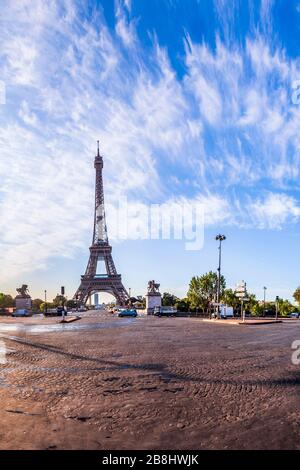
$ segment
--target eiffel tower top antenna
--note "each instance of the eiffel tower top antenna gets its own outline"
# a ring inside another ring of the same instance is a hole
[[[96,171],[95,197],[95,204],[94,225],[93,240],[93,244],[108,242],[108,239],[106,221],[104,203],[104,198],[103,179],[102,175],[103,165],[103,159],[100,153],[99,144],[99,140],[97,140],[97,154],[94,161],[94,167]]]

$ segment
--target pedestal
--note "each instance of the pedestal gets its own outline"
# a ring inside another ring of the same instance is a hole
[[[32,304],[31,297],[29,296],[24,297],[20,296],[17,296],[15,299],[16,309],[25,309],[30,310],[32,306]]]
[[[155,306],[156,307],[161,307],[161,294],[158,292],[148,292],[146,295],[146,311],[147,315],[153,315]]]

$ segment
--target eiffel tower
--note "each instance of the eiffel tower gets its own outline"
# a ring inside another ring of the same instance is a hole
[[[95,195],[95,203],[94,222],[93,239],[92,244],[89,249],[90,255],[85,274],[81,276],[81,283],[74,296],[78,303],[85,304],[90,296],[94,293],[102,291],[113,295],[119,305],[123,305],[129,300],[129,296],[122,283],[121,276],[117,271],[112,256],[112,248],[109,243],[108,238],[104,204],[104,196],[102,172],[103,168],[103,159],[99,151],[99,141],[97,141],[97,154],[94,161],[94,167],[96,172]],[[97,273],[97,265],[100,260],[104,266],[106,273]]]

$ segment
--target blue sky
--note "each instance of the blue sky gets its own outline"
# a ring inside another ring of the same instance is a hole
[[[0,52],[1,80],[5,85],[7,99],[0,106],[0,291],[14,292],[16,286],[27,282],[33,295],[41,297],[46,288],[50,298],[65,284],[68,296],[72,296],[85,269],[92,233],[94,178],[93,160],[98,138],[104,158],[104,174],[106,201],[114,205],[125,195],[133,210],[137,205],[186,203],[200,204],[204,211],[204,244],[202,250],[188,252],[182,240],[112,240],[114,259],[126,287],[132,287],[132,294],[144,294],[149,279],[160,281],[162,290],[185,296],[191,276],[217,268],[217,247],[214,238],[217,233],[225,233],[223,270],[230,288],[243,278],[251,291],[262,297],[263,285],[267,286],[267,298],[272,299],[277,295],[290,299],[299,282],[299,233],[300,105],[293,102],[293,83],[300,78],[299,43],[300,1],[270,0],[150,0],[54,1],[20,0],[16,2],[1,0]]]

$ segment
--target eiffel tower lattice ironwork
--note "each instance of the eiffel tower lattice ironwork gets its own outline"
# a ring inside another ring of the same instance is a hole
[[[112,256],[112,248],[109,243],[108,238],[104,202],[104,196],[102,170],[103,170],[103,159],[99,151],[99,140],[97,143],[97,154],[94,161],[94,165],[96,173],[95,194],[95,204],[94,221],[93,242],[89,249],[90,255],[85,274],[81,276],[81,283],[74,296],[79,303],[86,303],[88,299],[93,293],[100,292],[105,292],[113,295],[119,305],[124,305],[129,298],[128,294],[122,283],[121,276],[117,271]],[[97,266],[100,260],[104,266],[106,273],[97,273]]]

